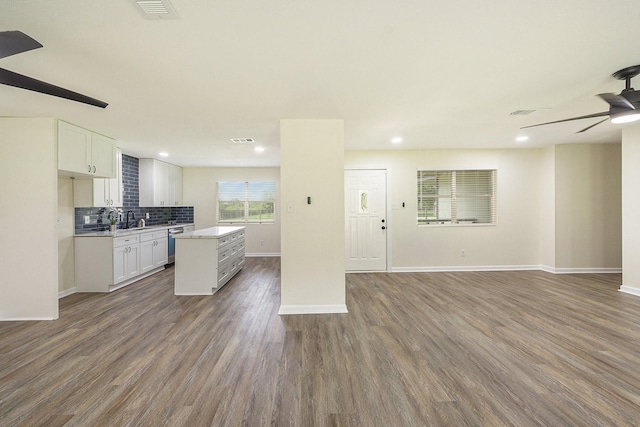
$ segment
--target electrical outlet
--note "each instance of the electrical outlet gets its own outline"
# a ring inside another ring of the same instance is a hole
[[[145,219],[150,219],[150,215],[147,211],[147,213],[145,213]]]
[[[264,246],[264,240],[260,240],[260,246]]]
[[[460,251],[460,255],[461,257],[465,257],[466,256],[465,249],[461,249]]]
[[[290,213],[294,213],[294,203],[290,202],[287,205],[287,212]]]
[[[82,218],[84,218],[84,224],[90,224],[90,216],[86,215]]]

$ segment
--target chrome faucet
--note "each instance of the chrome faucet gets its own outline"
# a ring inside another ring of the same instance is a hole
[[[133,211],[132,210],[128,210],[130,211],[127,211],[126,220],[126,224],[125,228],[128,229],[129,227],[129,223],[130,219],[129,218],[129,214],[131,214],[131,219],[135,220],[135,215]]]

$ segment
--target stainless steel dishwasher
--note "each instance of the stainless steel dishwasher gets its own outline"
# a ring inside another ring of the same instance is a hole
[[[184,233],[184,227],[176,226],[168,229],[168,264],[172,264],[175,263],[175,239],[172,237],[175,235]]]

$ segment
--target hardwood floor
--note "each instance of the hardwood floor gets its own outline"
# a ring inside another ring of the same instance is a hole
[[[0,426],[164,426],[420,426],[502,426],[555,426],[638,425],[640,418],[640,298],[618,292],[621,275],[554,275],[542,272],[522,272],[347,274],[347,314],[292,316],[278,316],[280,263],[278,258],[248,258],[245,269],[215,296],[173,296],[173,268],[111,294],[75,294],[61,300],[59,321],[0,323]]]

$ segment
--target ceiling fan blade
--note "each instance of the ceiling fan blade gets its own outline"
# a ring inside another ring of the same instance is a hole
[[[526,126],[520,128],[522,129],[534,127],[558,123],[571,121],[576,120],[591,118],[609,116],[609,112],[605,112],[597,113],[577,117],[549,122]]]
[[[0,58],[6,57],[34,49],[43,47],[44,46],[27,35],[19,31],[4,31],[0,33]]]
[[[612,93],[597,94],[613,107],[628,109],[635,109],[634,105],[631,102],[621,95],[617,95]]]
[[[597,122],[596,123],[589,126],[575,133],[581,133],[586,131],[608,120],[606,117],[605,119]]]
[[[67,99],[74,101],[91,105],[102,108],[105,108],[108,104],[104,102],[48,83],[4,69],[0,68],[0,84],[3,84],[37,92]]]

